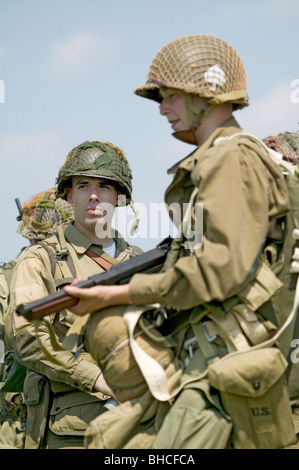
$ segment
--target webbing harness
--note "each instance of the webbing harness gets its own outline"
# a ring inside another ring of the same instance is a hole
[[[296,318],[299,305],[299,249],[295,248],[292,264],[290,270],[297,275],[296,286],[292,310],[283,324],[276,332],[266,327],[265,323],[261,323],[254,312],[246,310],[245,305],[241,304],[235,305],[229,315],[223,317],[215,314],[206,306],[199,306],[192,310],[191,314],[187,315],[187,322],[190,321],[198,344],[207,361],[207,368],[195,377],[183,379],[178,375],[178,381],[170,383],[166,373],[162,366],[144,352],[138,344],[134,336],[134,330],[142,315],[149,307],[128,306],[124,315],[124,320],[128,328],[130,345],[136,361],[139,366],[153,396],[160,401],[168,401],[175,397],[187,384],[200,380],[208,376],[208,365],[215,361],[225,361],[229,356],[245,353],[249,350],[257,350],[275,345],[293,324]],[[295,174],[294,166],[283,160],[282,155],[269,148],[261,141],[250,134],[245,134],[241,132],[229,137],[219,138],[213,143],[216,145],[224,140],[243,137],[247,137],[264,148],[269,156],[288,173]],[[215,355],[214,347],[210,340],[213,336],[213,332],[207,336],[205,329],[205,324],[200,321],[207,315],[213,321],[214,334],[218,334],[225,339],[229,353],[222,357]],[[243,327],[247,329],[247,334],[251,333],[251,343],[254,336],[255,338],[253,345],[249,343],[240,328],[241,322]],[[299,239],[299,225],[293,231],[293,239]],[[252,316],[252,332],[248,331],[249,327],[248,314]],[[181,327],[184,323],[185,317],[181,322],[177,320],[177,326]],[[178,246],[183,239],[179,238],[175,252],[179,252]],[[235,309],[235,315],[232,314]]]
[[[47,239],[47,242],[43,241],[38,242],[48,253],[51,266],[51,272],[55,282],[56,288],[61,288],[65,285],[70,283],[77,277],[74,263],[68,249],[66,241],[62,227],[60,225],[57,234]],[[51,345],[54,351],[60,351],[71,350],[74,346],[78,346],[74,356],[75,360],[83,347],[83,340],[81,335],[84,325],[88,322],[89,314],[76,319],[69,329],[62,345],[57,341],[52,324],[44,319],[42,320],[49,334]],[[106,253],[100,255],[91,250],[87,250],[86,254],[91,258],[105,270],[110,269],[113,264],[118,262]],[[45,347],[41,340],[39,329],[40,321],[34,321],[36,337],[44,354],[48,359],[56,364],[67,368],[71,366],[71,363],[67,363],[57,360]]]

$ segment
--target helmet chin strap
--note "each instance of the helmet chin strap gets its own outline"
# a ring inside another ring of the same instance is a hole
[[[188,114],[189,122],[191,123],[189,129],[174,132],[172,135],[179,140],[180,140],[193,145],[197,145],[195,131],[199,128],[202,123],[215,108],[215,105],[211,105],[205,109],[201,109],[193,105],[191,96],[189,93],[185,93],[186,106]]]

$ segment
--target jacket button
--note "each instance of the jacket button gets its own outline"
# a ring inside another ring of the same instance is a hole
[[[257,380],[252,383],[253,387],[255,390],[259,390],[261,383],[260,385],[260,381]]]

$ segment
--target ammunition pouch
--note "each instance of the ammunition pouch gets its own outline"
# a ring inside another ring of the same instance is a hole
[[[256,350],[250,350],[245,352],[229,355],[215,362],[208,367],[208,376],[210,385],[219,391],[225,410],[231,418],[233,423],[233,431],[232,435],[233,447],[237,449],[273,449],[282,448],[294,443],[296,439],[291,414],[291,408],[286,384],[285,373],[287,362],[281,352],[275,347]]]
[[[25,448],[43,448],[47,447],[49,429],[54,435],[62,437],[67,436],[77,436],[83,439],[84,434],[90,421],[94,419],[103,411],[105,403],[101,393],[87,393],[71,387],[65,384],[59,387],[59,383],[50,381],[45,376],[38,374],[31,370],[27,374],[24,385],[24,392],[25,402],[28,410],[26,428]]]
[[[22,392],[27,369],[19,363],[13,350],[10,350],[5,353],[3,360],[0,364],[0,392]]]
[[[30,370],[27,373],[24,383],[24,397],[27,408],[26,437],[25,435],[25,449],[42,448],[43,443],[45,438],[48,414],[50,403],[50,385],[48,379],[44,376]]]

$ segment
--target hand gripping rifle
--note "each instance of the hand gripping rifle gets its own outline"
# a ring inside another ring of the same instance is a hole
[[[160,271],[164,263],[172,241],[169,236],[155,248],[141,254],[121,263],[114,265],[106,272],[90,276],[87,280],[77,283],[76,286],[82,288],[88,288],[97,285],[105,285],[124,284],[128,283],[132,276],[136,273],[154,273]],[[18,315],[23,316],[29,321],[38,320],[52,313],[58,312],[64,309],[70,308],[78,303],[79,299],[66,294],[63,289],[40,299],[32,302],[25,305],[21,304],[17,307],[16,312]]]

